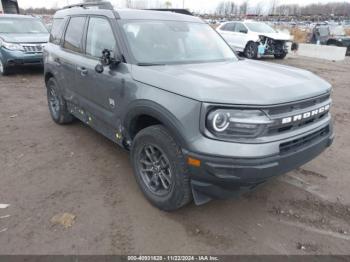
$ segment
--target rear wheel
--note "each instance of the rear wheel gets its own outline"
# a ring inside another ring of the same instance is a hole
[[[188,173],[186,163],[180,147],[168,132],[162,125],[156,125],[144,129],[139,132],[135,138],[131,150],[131,156],[134,172],[137,182],[147,199],[155,206],[162,210],[169,211],[175,210],[189,203],[192,198]]]
[[[244,51],[244,55],[249,59],[257,59],[258,55],[258,46],[257,44],[253,42],[249,42],[246,47]]]
[[[66,124],[71,123],[74,119],[74,118],[69,112],[67,108],[66,102],[60,94],[59,95],[58,86],[56,81],[54,78],[50,78],[47,82],[47,96],[49,109],[52,119],[58,124]]]

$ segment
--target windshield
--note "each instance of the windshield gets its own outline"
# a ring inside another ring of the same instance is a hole
[[[264,23],[252,22],[248,22],[250,23],[246,23],[246,25],[249,29],[250,30],[254,32],[261,33],[276,33],[276,32],[273,28],[268,25]]]
[[[48,33],[47,29],[45,27],[42,22],[38,19],[27,19],[29,18],[24,19],[0,18],[0,33],[19,33],[17,34],[31,33],[35,34],[36,33]]]
[[[234,60],[238,60],[235,54],[222,38],[207,24],[172,21],[145,21],[134,20],[124,22],[122,27],[132,53],[139,65],[187,63],[195,63]]]

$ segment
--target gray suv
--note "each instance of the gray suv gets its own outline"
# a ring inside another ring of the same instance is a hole
[[[310,72],[290,67],[255,61],[239,59],[223,39],[208,25],[196,17],[167,12],[138,10],[114,10],[107,3],[92,7],[83,4],[65,8],[55,13],[50,41],[44,51],[45,78],[50,114],[57,124],[68,124],[77,118],[130,152],[131,160],[137,182],[147,199],[154,205],[163,210],[175,210],[194,200],[196,204],[203,204],[214,198],[227,198],[252,189],[274,176],[285,173],[302,165],[316,157],[331,144],[334,136],[329,112],[331,103],[331,85]]]

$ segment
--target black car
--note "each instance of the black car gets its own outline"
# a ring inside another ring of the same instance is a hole
[[[347,50],[346,55],[350,55],[350,37],[346,35],[346,34],[343,27],[341,26],[321,25],[317,25],[313,30],[312,38],[311,39],[311,43],[318,43],[318,42],[323,45],[327,45],[343,47],[347,47]]]

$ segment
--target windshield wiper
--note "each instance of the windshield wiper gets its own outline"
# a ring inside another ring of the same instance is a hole
[[[163,66],[166,64],[156,63],[137,63],[138,66]]]

